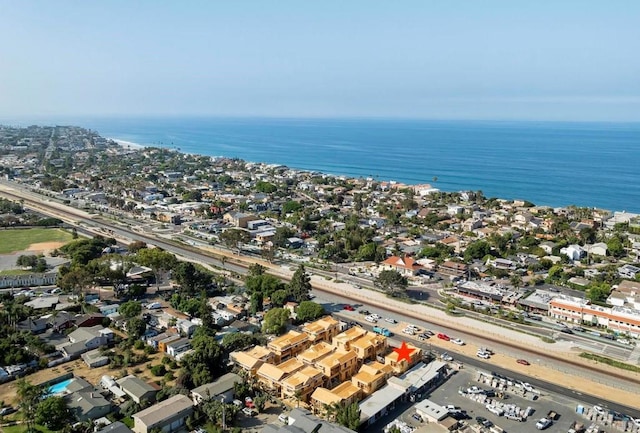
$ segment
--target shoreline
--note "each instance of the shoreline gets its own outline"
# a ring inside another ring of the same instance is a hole
[[[104,137],[108,140],[110,140],[116,143],[121,147],[131,150],[142,150],[149,146],[147,146],[137,143],[110,137]]]

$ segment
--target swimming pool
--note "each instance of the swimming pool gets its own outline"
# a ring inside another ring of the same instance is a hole
[[[50,386],[48,389],[48,393],[51,395],[56,395],[65,393],[69,384],[73,379],[73,378],[66,380]]]

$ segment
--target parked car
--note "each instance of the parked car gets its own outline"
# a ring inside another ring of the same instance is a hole
[[[476,355],[477,355],[477,357],[484,359],[489,359],[490,357],[489,353],[483,352],[478,351]]]
[[[246,407],[247,408],[242,409],[242,412],[246,415],[251,417],[257,415],[257,412],[254,410],[250,408]]]
[[[2,407],[4,408],[0,409],[0,416],[8,415],[13,413],[16,412],[16,409],[10,406],[6,407]]]
[[[465,345],[465,342],[462,340],[458,338],[455,338],[450,340],[453,343],[459,345]]]
[[[350,305],[345,305],[343,308],[344,310],[349,311],[354,311],[355,309]]]
[[[404,333],[410,335],[414,335],[414,333],[413,329],[409,328],[405,328],[401,331]]]
[[[453,357],[447,353],[446,352],[441,355],[441,359],[448,362],[453,361]]]
[[[390,323],[394,324],[398,322],[395,319],[391,318],[385,318],[384,320],[389,323]]]
[[[370,315],[369,315],[365,317],[365,320],[371,323],[377,323],[377,319]]]
[[[593,410],[598,414],[603,416],[607,414],[606,413],[605,409],[597,405],[593,407]]]
[[[584,332],[586,331],[585,328],[583,328],[579,326],[575,326],[571,328],[573,329],[571,330],[578,332]]]
[[[543,430],[551,426],[552,425],[552,421],[546,418],[543,418],[536,422],[536,428],[539,430]]]
[[[368,315],[371,313],[368,310],[362,309],[358,311],[360,314],[364,315]]]
[[[288,416],[286,414],[282,413],[278,416],[278,420],[284,424],[288,424]]]
[[[447,335],[442,333],[438,333],[437,336],[437,338],[447,341],[450,341],[450,337]]]
[[[526,360],[524,359],[518,359],[516,362],[519,364],[527,366],[531,364]]]
[[[468,394],[482,394],[483,392],[484,391],[476,386],[472,386],[466,390]]]
[[[415,412],[412,416],[411,414],[411,418],[416,419],[414,420],[418,421],[422,422],[422,417],[416,413]]]
[[[492,422],[483,417],[479,416],[477,417],[476,418],[476,422],[481,425],[487,428],[491,427],[493,424]]]

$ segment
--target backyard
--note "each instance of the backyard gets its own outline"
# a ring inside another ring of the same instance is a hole
[[[0,254],[8,254],[14,252],[24,251],[28,250],[35,251],[54,249],[59,247],[71,241],[73,237],[70,233],[61,229],[37,228],[23,229],[0,230]]]

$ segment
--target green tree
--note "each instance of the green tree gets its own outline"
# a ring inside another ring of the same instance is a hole
[[[139,316],[142,310],[141,303],[136,301],[130,301],[123,303],[119,306],[118,310],[121,315],[126,319],[128,319]]]
[[[408,280],[398,272],[394,270],[385,270],[380,272],[378,276],[374,281],[374,285],[384,291],[394,296],[405,292],[408,285]]]
[[[295,212],[301,210],[303,205],[300,202],[292,200],[288,200],[290,201],[285,202],[282,207],[282,212],[283,214],[287,214]]]
[[[135,241],[131,243],[130,243],[127,248],[129,252],[135,254],[141,250],[142,249],[147,248],[147,244],[145,242],[141,241]]]
[[[604,283],[593,283],[588,287],[587,296],[590,301],[596,303],[605,302],[611,291],[611,287],[608,284],[603,282]]]
[[[274,291],[271,295],[270,299],[273,306],[277,307],[281,307],[286,303],[289,296],[289,294],[286,290],[282,289],[281,289]]]
[[[177,264],[177,258],[172,254],[159,248],[146,248],[138,251],[135,260],[141,265],[149,267],[153,270],[156,282],[156,289],[159,290],[161,277],[163,273],[173,269]]]
[[[133,317],[127,321],[126,326],[128,335],[133,339],[137,339],[141,337],[146,330],[146,324],[141,318],[137,317]]]
[[[609,254],[615,257],[620,257],[624,255],[624,240],[617,234],[612,237],[606,241],[607,249]]]
[[[16,391],[20,408],[24,417],[25,422],[27,426],[27,431],[31,432],[34,431],[34,426],[35,418],[38,406],[42,399],[45,393],[43,388],[39,386],[33,385],[25,379],[23,378],[16,382]]]
[[[250,346],[258,343],[258,339],[252,335],[237,332],[235,333],[229,333],[225,334],[222,340],[222,346],[227,352],[231,352],[239,350],[244,349]]]
[[[256,291],[251,294],[250,303],[250,312],[253,316],[254,315],[259,311],[263,311],[263,304],[264,296],[261,291]]]
[[[61,430],[72,416],[63,397],[51,396],[45,399],[38,404],[35,414],[35,422],[46,427],[51,430]]]
[[[291,229],[285,226],[280,226],[282,227],[277,227],[274,235],[272,239],[272,243],[276,246],[282,248],[286,247],[288,239],[294,236],[295,232]]]
[[[312,301],[304,301],[299,304],[296,310],[297,319],[303,322],[312,321],[324,315],[325,311],[323,306]]]
[[[250,241],[250,235],[247,231],[239,229],[227,229],[220,234],[220,238],[227,247],[233,249],[237,249],[239,254],[241,245]]]
[[[339,424],[352,430],[357,430],[360,424],[360,418],[361,412],[358,403],[354,402],[338,411],[336,415],[336,422]]]
[[[288,309],[280,308],[273,308],[266,313],[264,317],[262,328],[263,332],[271,334],[275,334],[279,335],[284,331],[289,320],[290,312]]]
[[[470,262],[474,259],[481,259],[490,254],[491,252],[491,247],[489,243],[483,240],[479,240],[471,243],[468,245],[464,253],[464,258],[466,262]]]
[[[294,274],[289,284],[289,292],[295,301],[299,303],[309,299],[309,294],[312,288],[310,281],[310,277],[306,273],[304,265],[300,264]]]

